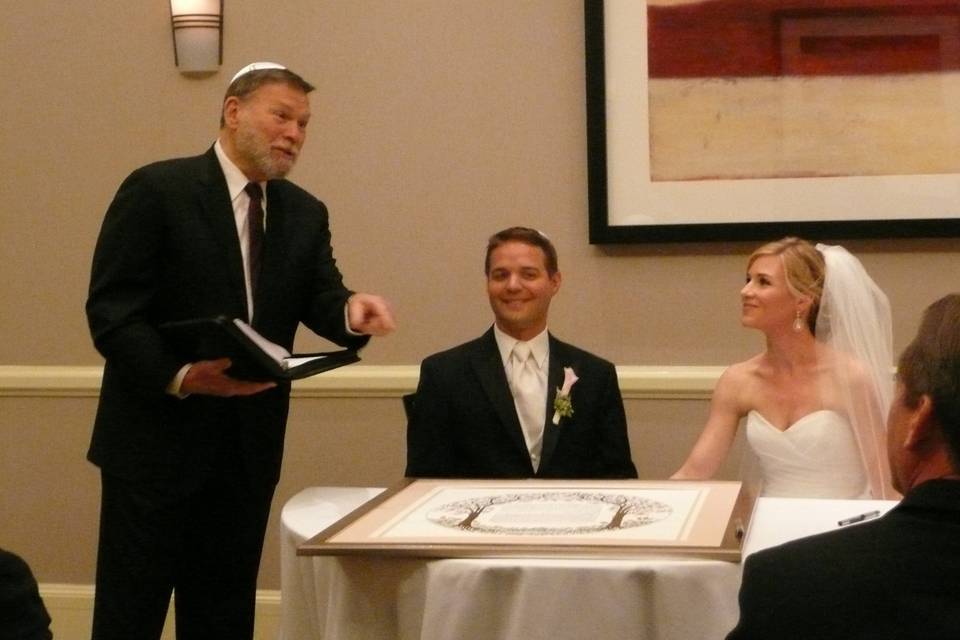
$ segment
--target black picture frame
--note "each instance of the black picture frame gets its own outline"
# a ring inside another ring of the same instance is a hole
[[[719,241],[761,241],[789,235],[820,239],[935,238],[960,236],[960,206],[954,205],[950,195],[957,195],[956,201],[960,205],[960,186],[956,187],[956,194],[944,194],[943,210],[931,217],[797,221],[747,217],[739,222],[646,223],[642,224],[624,223],[611,219],[608,146],[608,137],[617,133],[609,131],[607,112],[607,46],[604,23],[607,5],[614,0],[584,0],[588,187],[589,227],[589,243],[596,244],[708,242]],[[960,175],[950,174],[956,181],[960,185]],[[628,0],[639,5],[641,0]],[[815,182],[819,178],[804,178]]]

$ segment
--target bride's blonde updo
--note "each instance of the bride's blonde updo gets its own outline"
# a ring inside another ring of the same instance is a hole
[[[787,287],[791,294],[798,297],[803,295],[811,297],[812,301],[806,320],[811,333],[815,334],[816,321],[819,310],[825,276],[825,262],[822,254],[811,244],[805,240],[795,237],[786,237],[780,240],[768,243],[755,250],[748,259],[747,270],[760,256],[779,256],[783,265]]]

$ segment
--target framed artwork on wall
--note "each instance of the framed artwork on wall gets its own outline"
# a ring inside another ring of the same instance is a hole
[[[790,234],[819,239],[960,236],[960,0],[584,0],[585,27],[590,243],[767,240]]]

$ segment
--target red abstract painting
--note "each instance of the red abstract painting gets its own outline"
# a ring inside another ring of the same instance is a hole
[[[932,72],[960,69],[960,3],[940,0],[714,0],[684,4],[650,5],[648,11],[649,74],[651,78],[849,75]]]

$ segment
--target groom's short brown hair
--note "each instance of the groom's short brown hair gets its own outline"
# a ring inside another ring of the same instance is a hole
[[[485,274],[489,276],[491,253],[498,247],[508,242],[519,242],[540,248],[545,256],[546,269],[549,276],[553,276],[558,270],[558,261],[556,249],[550,240],[540,231],[524,227],[511,227],[496,233],[489,238],[486,253],[484,270]]]

